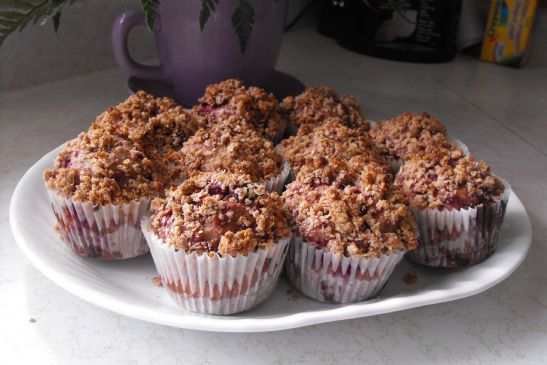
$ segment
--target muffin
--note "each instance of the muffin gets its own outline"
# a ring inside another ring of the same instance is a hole
[[[253,183],[248,176],[217,172],[197,175],[185,181],[179,186],[168,191],[165,198],[152,201],[150,218],[143,218],[142,226],[155,264],[165,286],[170,294],[182,307],[195,312],[226,315],[239,312],[252,308],[267,298],[275,287],[286,255],[290,232],[280,197],[275,193],[267,193],[263,185]]]
[[[389,120],[381,121],[374,125],[370,131],[371,136],[377,145],[390,160],[399,160],[404,158],[402,156],[408,157],[413,152],[411,148],[409,152],[409,146],[415,147],[424,143],[446,140],[447,131],[445,127],[437,118],[426,113],[419,114],[407,112]]]
[[[367,131],[370,126],[366,120],[357,101],[353,96],[349,95],[340,98],[332,88],[325,86],[315,86],[307,89],[301,94],[295,97],[289,96],[284,99],[281,106],[288,119],[289,133],[294,136],[300,127],[307,124],[313,127],[319,126],[329,119],[334,118],[340,119],[343,125],[352,128],[362,128]]]
[[[395,182],[409,198],[411,206],[416,217],[420,240],[420,247],[407,255],[412,261],[432,267],[457,267],[475,264],[484,260],[494,252],[510,193],[509,185],[491,174],[490,168],[485,162],[476,160],[471,156],[463,156],[459,153],[446,154],[442,151],[435,151],[429,154],[405,162],[398,174]]]
[[[110,134],[93,131],[80,134],[75,140],[69,142],[56,158],[53,168],[45,171],[44,176],[46,187],[58,224],[58,229],[64,242],[81,256],[98,257],[105,259],[124,259],[137,256],[148,252],[140,227],[140,218],[147,211],[151,197],[158,196],[172,181],[167,168],[159,159],[155,159],[129,141]]]
[[[385,284],[405,253],[418,247],[413,217],[406,198],[399,189],[392,184],[392,177],[382,165],[355,156],[347,162],[334,158],[329,161],[318,159],[311,164],[302,168],[294,182],[288,185],[283,197],[295,235],[290,246],[286,270],[290,281],[299,291],[316,300],[331,303],[345,303],[365,300],[377,294]]]
[[[280,193],[289,174],[290,168],[275,149],[271,141],[264,139],[253,129],[247,125],[231,124],[219,124],[207,129],[201,129],[185,143],[181,151],[180,163],[181,177],[185,179],[197,173],[221,171],[242,175],[248,175],[253,182],[264,184],[268,191],[275,191]]]
[[[217,124],[226,123],[235,123],[248,124],[255,128],[259,134],[277,144],[282,139],[286,124],[277,100],[273,95],[258,87],[252,87],[246,88],[240,80],[233,79],[229,79],[219,83],[210,85],[206,89],[204,96],[199,99],[197,105],[192,108],[191,113],[199,118],[203,118],[209,127]]]
[[[118,105],[109,108],[97,117],[88,130],[94,133],[107,133],[128,140],[142,149],[153,150],[151,154],[157,154],[161,157],[170,160],[174,159],[176,152],[182,148],[182,144],[200,128],[205,125],[204,121],[184,111],[183,107],[170,98],[157,98],[140,90]]]
[[[330,118],[318,127],[308,124],[302,126],[296,136],[292,136],[287,139],[283,140],[277,148],[278,150],[291,167],[291,174],[289,180],[293,180],[302,167],[306,165],[311,161],[319,156],[326,158],[336,157],[342,160],[348,160],[355,156],[361,156],[366,157],[371,161],[386,165],[386,161],[381,156],[379,151],[363,129],[355,129],[345,126],[339,118]]]

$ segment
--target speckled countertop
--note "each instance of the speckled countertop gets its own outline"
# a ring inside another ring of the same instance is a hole
[[[227,334],[190,331],[142,322],[105,311],[79,299],[58,287],[33,268],[17,247],[9,228],[8,207],[14,187],[28,167],[51,149],[74,136],[107,106],[118,102],[128,95],[125,76],[117,69],[110,70],[7,93],[0,94],[0,360],[4,364],[103,364],[250,363],[283,364],[383,363],[468,364],[547,364],[547,198],[547,60],[536,59],[521,71],[488,64],[463,56],[448,64],[428,65],[400,63],[366,57],[342,50],[330,40],[318,36],[310,28],[287,33],[278,68],[292,74],[309,84],[330,84],[342,93],[352,93],[358,98],[369,118],[378,119],[406,111],[427,111],[438,116],[447,125],[450,134],[465,141],[477,156],[490,162],[496,172],[509,180],[527,208],[533,224],[534,238],[530,253],[521,267],[507,280],[482,294],[458,301],[391,314],[264,334]]]

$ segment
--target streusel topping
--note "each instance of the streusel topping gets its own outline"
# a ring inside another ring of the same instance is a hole
[[[247,125],[231,124],[220,124],[208,129],[201,129],[185,143],[181,151],[181,164],[182,176],[186,178],[196,173],[222,171],[239,174],[249,175],[253,182],[263,182],[278,175],[282,172],[282,158],[275,149],[271,141],[264,139],[253,129]]]
[[[382,165],[367,161],[361,157],[355,157],[347,162],[334,158],[327,162],[325,159],[316,159],[313,164],[303,167],[294,182],[288,185],[282,196],[296,230],[308,242],[325,251],[346,256],[375,257],[397,250],[411,250],[417,247],[416,233],[413,224],[414,220],[407,199],[401,191],[392,185],[392,177]]]
[[[44,180],[49,188],[66,197],[79,201],[89,202],[93,205],[118,204],[158,195],[172,180],[165,165],[162,160],[150,155],[128,140],[103,132],[91,131],[86,133],[82,133],[74,140],[70,141],[56,158],[53,169],[49,169],[44,172]]]
[[[209,255],[220,254],[221,256],[242,254],[244,255],[273,246],[281,239],[290,235],[285,212],[280,197],[275,193],[268,193],[262,185],[253,183],[248,176],[219,172],[221,173],[204,173],[184,181],[181,185],[168,191],[165,198],[159,198],[152,201],[150,223],[153,231],[158,237],[177,250],[183,250],[188,253],[195,252],[200,255],[204,253]]]
[[[336,157],[342,160],[348,160],[355,156],[368,156],[369,160],[385,164],[380,155],[379,151],[372,140],[368,136],[362,128],[355,129],[344,126],[339,118],[330,118],[318,127],[308,124],[304,125],[299,129],[298,134],[282,141],[280,145],[279,149],[284,158],[291,166],[296,174],[304,164],[305,165],[318,156],[329,158]]]
[[[331,118],[339,118],[343,124],[351,128],[361,128],[368,130],[370,126],[366,120],[358,103],[354,97],[350,95],[340,98],[332,88],[325,86],[315,86],[307,89],[301,94],[295,97],[290,96],[284,99],[281,105],[282,108],[287,115],[290,122],[297,127],[307,124],[314,126],[318,126],[322,124],[327,120]]]
[[[140,90],[118,105],[109,108],[95,119],[89,129],[91,133],[106,133],[126,139],[145,149],[154,148],[163,156],[169,157],[172,152],[180,150],[182,144],[200,128],[204,125],[204,121],[184,111],[183,107],[170,98],[157,98]]]
[[[411,113],[403,113],[397,117],[377,123],[371,130],[370,134],[377,144],[379,148],[383,149],[384,153],[392,158],[403,158],[402,156],[408,157],[408,151],[409,145],[419,145],[430,141],[431,136],[439,134],[446,138],[447,131],[443,124],[436,118],[426,113],[419,114]],[[421,137],[424,140],[420,141]]]
[[[246,88],[240,80],[233,79],[229,79],[219,83],[210,85],[206,89],[204,96],[199,99],[199,104],[193,107],[191,112],[195,115],[206,120],[207,124],[211,126],[218,124],[235,123],[249,124],[257,130],[263,137],[273,140],[281,133],[285,126],[285,122],[276,98],[271,94],[260,88],[256,87],[252,87]]]
[[[433,151],[433,152],[405,162],[401,168],[396,178],[396,185],[400,186],[404,193],[409,197],[411,206],[420,209],[462,209],[492,202],[500,198],[504,190],[504,186],[500,180],[491,174],[490,167],[483,161],[477,161],[471,156],[462,156],[457,153],[447,154],[443,151]]]

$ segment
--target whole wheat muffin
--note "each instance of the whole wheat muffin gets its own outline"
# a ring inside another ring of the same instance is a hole
[[[393,159],[405,159],[411,157],[414,152],[421,149],[428,149],[430,145],[439,142],[445,143],[445,139],[447,132],[443,124],[436,118],[426,113],[419,114],[411,113],[403,113],[397,117],[377,123],[371,130],[370,134],[379,148],[383,151],[385,155]]]
[[[411,250],[417,247],[417,241],[412,213],[408,207],[408,200],[397,187],[392,185],[392,177],[383,166],[359,157],[355,157],[347,162],[334,158],[329,161],[318,159],[311,164],[302,168],[295,181],[287,186],[283,198],[293,224],[298,233],[307,242],[326,252],[364,258],[378,257],[396,250]]]
[[[376,162],[380,164],[386,164],[386,160],[382,158],[378,149],[363,129],[355,129],[345,126],[339,118],[330,118],[321,125],[317,127],[309,124],[303,125],[296,136],[292,136],[282,141],[278,148],[283,157],[291,166],[295,174],[299,172],[301,168],[320,155],[326,159],[336,157],[342,160],[348,160],[355,156],[361,156],[368,157],[371,162]]]
[[[503,182],[491,174],[489,165],[482,161],[477,161],[473,156],[462,156],[461,151],[457,150],[447,153],[441,150],[435,150],[416,159],[405,161],[396,178],[396,183],[410,199],[410,203],[413,208],[426,209],[462,209],[492,202],[500,197],[504,190]]]
[[[181,151],[180,164],[182,177],[187,178],[197,173],[206,172],[224,171],[242,175],[248,175],[253,182],[263,182],[280,174],[283,169],[282,158],[275,149],[271,141],[264,139],[253,129],[247,125],[231,124],[219,124],[207,129],[201,129],[185,143]]]
[[[182,250],[187,253],[195,252],[199,255],[206,254],[210,256],[218,254],[221,256],[241,254],[245,255],[274,245],[282,238],[288,237],[290,233],[280,197],[275,193],[267,193],[262,185],[253,183],[248,176],[221,172],[219,173],[204,173],[193,177],[185,181],[179,186],[168,191],[165,198],[159,198],[152,201],[150,223],[153,231],[159,238],[176,250]]]
[[[198,101],[200,103],[192,108],[191,113],[199,118],[203,118],[209,127],[218,124],[233,124],[238,123],[251,125],[254,128],[264,137],[273,141],[279,140],[283,133],[285,126],[285,121],[281,113],[277,100],[273,95],[258,87],[252,87],[246,88],[240,80],[234,79],[229,79],[219,83],[210,85],[206,89],[205,94]]]
[[[301,94],[295,97],[289,96],[284,99],[281,106],[289,122],[293,129],[297,129],[304,125],[319,126],[331,118],[338,118],[343,125],[352,128],[362,128],[367,130],[371,127],[366,120],[358,103],[354,97],[350,95],[340,98],[332,88],[325,86],[315,86],[307,89]]]

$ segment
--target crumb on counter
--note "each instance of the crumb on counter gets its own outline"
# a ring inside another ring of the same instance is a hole
[[[412,272],[407,272],[403,278],[403,280],[406,284],[410,285],[414,285],[417,283],[418,277],[416,273]]]

